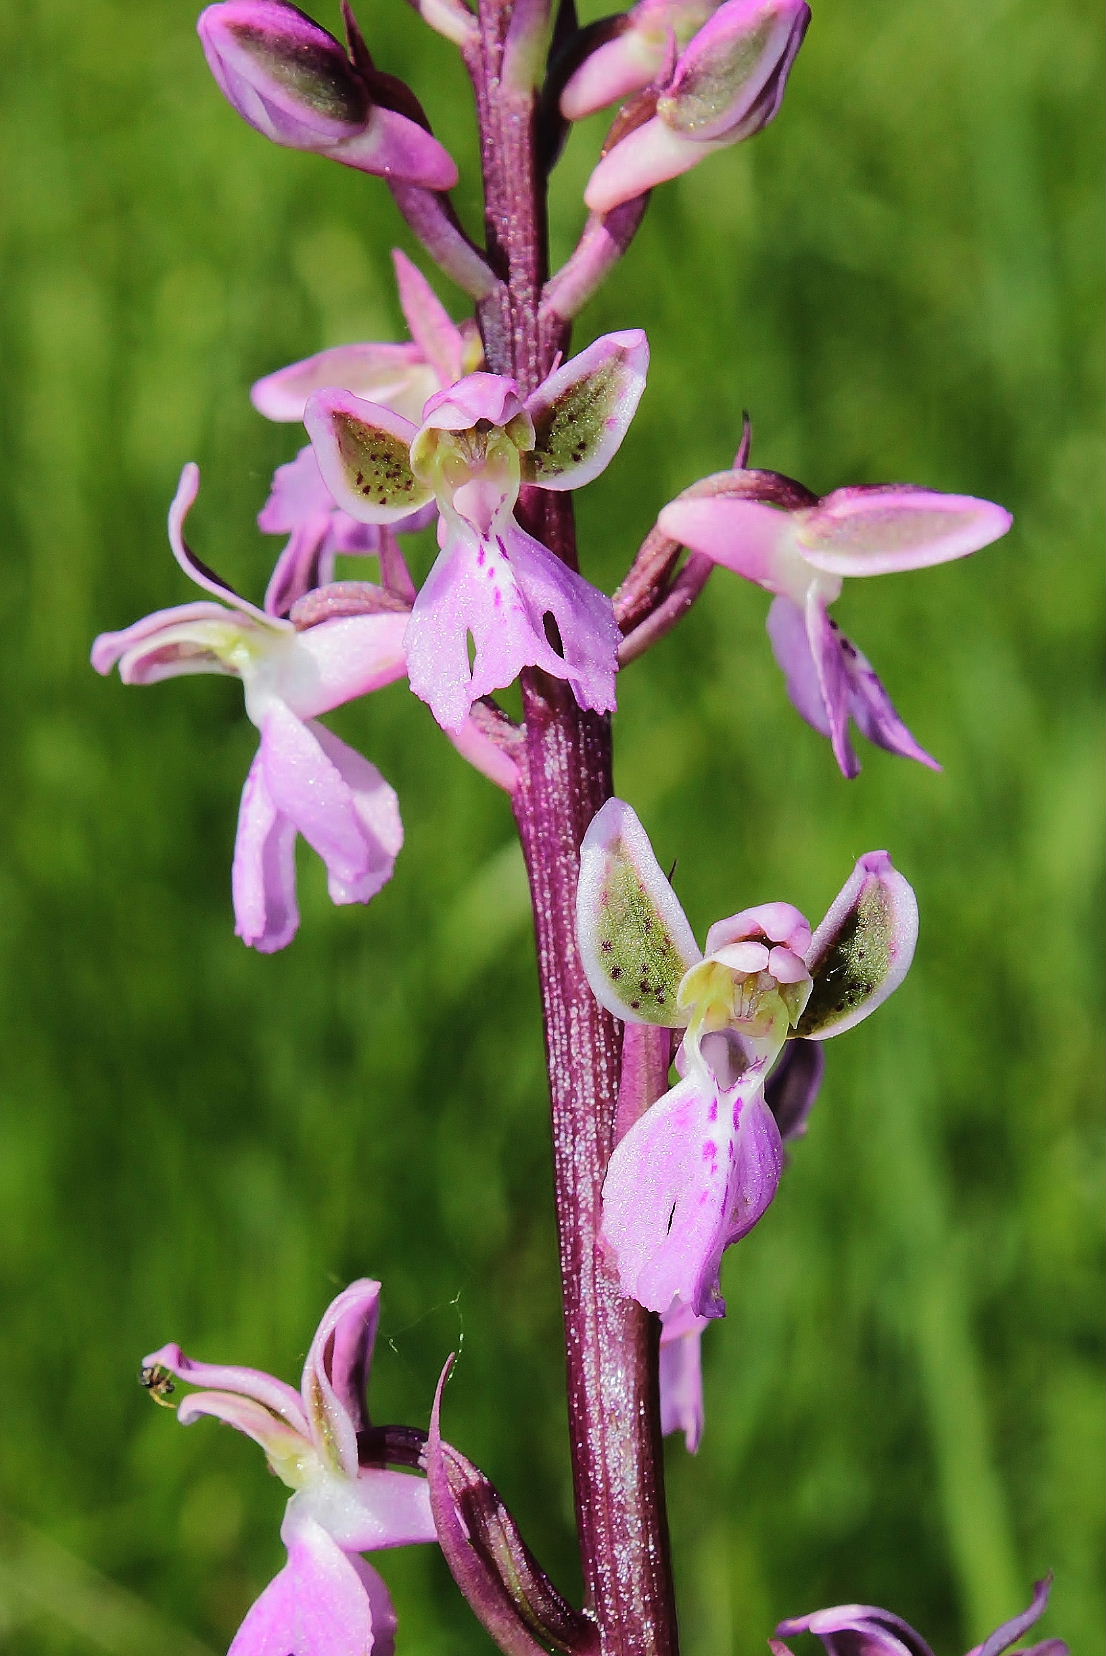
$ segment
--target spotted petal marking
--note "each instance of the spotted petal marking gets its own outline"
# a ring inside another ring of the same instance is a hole
[[[798,1037],[823,1039],[841,1032],[869,1015],[903,981],[913,957],[918,925],[917,903],[911,885],[895,870],[886,852],[871,852],[861,858],[812,939],[808,960],[814,988],[794,1032]]]
[[[578,898],[578,932],[584,969],[593,992],[601,1004],[623,1021],[681,1028],[688,1020],[676,1005],[677,989],[685,972],[701,958],[680,904],[658,864],[645,831],[630,806],[614,798],[601,809],[587,831],[581,849],[581,873]]]

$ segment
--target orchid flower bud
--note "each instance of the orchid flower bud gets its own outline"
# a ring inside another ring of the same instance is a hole
[[[779,111],[790,70],[809,23],[810,9],[804,0],[726,0],[678,57],[672,79],[658,98],[655,115],[613,146],[597,165],[585,192],[585,204],[594,212],[604,213],[695,166],[705,155],[757,134]]]
[[[197,26],[207,60],[218,85],[234,108],[251,125],[278,145],[320,153],[360,170],[437,190],[451,189],[457,181],[457,168],[443,147],[415,121],[375,103],[366,80],[341,43],[286,0],[220,0],[202,13]]]

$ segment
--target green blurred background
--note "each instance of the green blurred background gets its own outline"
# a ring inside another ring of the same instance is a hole
[[[253,1446],[209,1423],[185,1433],[134,1384],[139,1354],[173,1337],[195,1354],[294,1374],[332,1291],[363,1272],[385,1279],[385,1316],[372,1397],[377,1418],[422,1422],[445,1353],[464,1344],[449,1402],[448,1432],[498,1480],[543,1560],[574,1588],[541,1046],[524,884],[505,801],[455,758],[424,710],[398,686],[333,719],[399,788],[409,837],[393,883],[369,910],[330,908],[317,861],[302,862],[303,932],[284,955],[260,958],[234,940],[227,879],[238,794],[255,742],[236,685],[194,678],[136,693],[88,670],[91,636],[193,595],[169,558],[163,520],[183,460],[198,459],[206,482],[192,526],[202,555],[258,597],[277,548],[252,527],[272,470],[298,443],[251,412],[249,381],[324,344],[402,336],[387,252],[412,245],[379,182],[264,144],[216,94],[182,0],[28,0],[3,12],[3,466],[6,782],[3,790],[0,1213],[0,1645],[14,1653],[218,1653],[279,1558],[280,1493]],[[851,1598],[894,1606],[954,1656],[1025,1602],[1034,1575],[1058,1572],[1050,1622],[1080,1656],[1100,1647],[1100,929],[1098,108],[1101,70],[1097,21],[1059,0],[822,0],[776,127],[662,191],[624,268],[583,318],[576,337],[642,324],[654,345],[650,389],[620,458],[579,504],[587,572],[613,586],[662,502],[733,455],[743,407],[755,418],[754,460],[826,489],[897,478],[1001,499],[1017,516],[1008,539],[963,564],[850,586],[837,610],[946,772],[939,777],[869,748],[853,785],[788,706],[763,633],[766,595],[720,575],[682,630],[624,677],[618,783],[646,820],[697,927],[753,901],[784,895],[817,917],[862,850],[887,845],[919,890],[924,929],[913,975],[879,1017],[834,1045],[824,1097],[771,1216],[727,1262],[728,1319],[706,1341],[707,1436],[696,1461],[671,1444],[671,1506],[688,1656],[754,1654],[778,1617]],[[384,66],[411,77],[464,169],[461,209],[477,219],[469,100],[451,50],[395,0],[362,17]],[[439,1656],[489,1647],[427,1548],[382,1559],[402,1615],[402,1651]],[[555,181],[555,252],[568,253],[602,122],[576,133]]]

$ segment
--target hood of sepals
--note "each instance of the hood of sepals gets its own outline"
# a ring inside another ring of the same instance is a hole
[[[810,926],[791,905],[777,904],[746,912],[713,926],[707,940],[709,953],[685,973],[677,992],[677,1007],[688,1016],[688,1034],[684,1043],[693,1049],[714,1032],[731,1031],[740,1034],[750,1058],[757,1056],[763,1042],[763,1056],[777,1049],[803,1012],[813,985],[801,951],[810,946]]]
[[[486,535],[495,520],[513,510],[521,484],[520,454],[533,448],[535,440],[533,421],[520,407],[503,425],[482,416],[469,426],[440,425],[428,420],[416,437],[411,447],[411,468],[420,482],[433,490],[444,514],[454,513]]]

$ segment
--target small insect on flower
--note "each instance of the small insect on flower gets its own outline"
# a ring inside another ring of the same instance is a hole
[[[160,1406],[172,1408],[177,1406],[169,1401],[176,1388],[168,1370],[160,1364],[142,1366],[139,1372],[138,1379],[140,1384]]]

